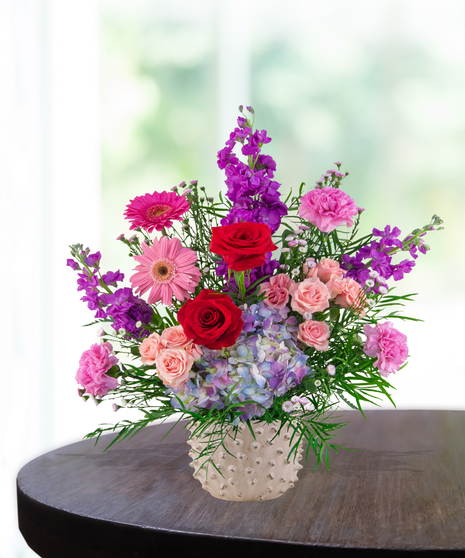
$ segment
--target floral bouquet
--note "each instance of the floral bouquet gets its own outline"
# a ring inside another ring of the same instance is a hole
[[[265,130],[254,129],[254,110],[241,108],[237,126],[218,155],[218,167],[225,171],[227,191],[216,200],[194,181],[132,199],[124,212],[136,234],[117,238],[126,246],[136,265],[129,286],[122,286],[123,273],[101,270],[101,256],[78,244],[71,246],[72,258],[66,263],[78,273],[78,288],[99,325],[100,340],[83,353],[76,376],[81,398],[98,403],[112,399],[114,412],[123,406],[140,410],[141,418],[98,429],[86,436],[98,438],[104,431],[120,430],[112,443],[132,435],[150,423],[175,415],[189,419],[193,438],[211,432],[199,455],[221,471],[212,456],[223,447],[227,433],[257,430],[260,426],[276,425],[274,432],[285,431],[289,441],[288,460],[299,455],[303,441],[315,452],[316,465],[327,456],[337,429],[346,423],[334,421],[334,412],[340,400],[363,413],[362,404],[390,397],[388,377],[405,366],[408,356],[407,337],[395,327],[394,320],[413,319],[400,315],[399,308],[414,295],[394,295],[392,284],[411,272],[419,254],[429,251],[423,237],[443,223],[435,214],[431,222],[402,238],[400,229],[389,227],[358,237],[359,221],[363,210],[340,186],[349,173],[341,171],[340,161],[317,180],[314,189],[307,190],[303,183],[296,194],[283,201],[275,178],[276,162],[261,149],[272,140]]]

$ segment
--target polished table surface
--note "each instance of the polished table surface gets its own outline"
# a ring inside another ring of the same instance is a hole
[[[356,411],[337,413],[351,422],[335,440],[336,444],[359,450],[330,453],[330,474],[322,464],[313,472],[314,458],[301,470],[295,488],[275,500],[260,502],[229,502],[215,499],[202,489],[189,466],[187,432],[179,425],[162,441],[163,436],[173,424],[149,427],[128,442],[124,441],[101,453],[111,438],[102,438],[96,448],[91,441],[82,441],[45,454],[25,465],[18,474],[18,508],[20,529],[29,546],[44,558],[93,558],[185,556],[189,558],[266,557],[410,556],[414,558],[425,556],[465,555],[465,411],[376,410],[366,412],[367,421]]]

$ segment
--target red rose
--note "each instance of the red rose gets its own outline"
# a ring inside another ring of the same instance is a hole
[[[186,302],[179,310],[177,316],[179,322],[183,328],[185,335],[195,343],[202,345],[209,349],[219,349],[233,345],[236,341],[243,327],[242,311],[236,307],[229,296],[209,289],[203,289],[198,296]]]
[[[262,223],[242,222],[220,227],[212,227],[212,239],[210,245],[210,250],[214,253],[222,256],[228,265],[229,269],[236,271],[245,271],[263,265],[266,261],[266,254],[277,249],[271,238],[271,230],[269,226]]]

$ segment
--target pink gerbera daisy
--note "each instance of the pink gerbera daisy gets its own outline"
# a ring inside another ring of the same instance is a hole
[[[172,219],[181,220],[184,213],[189,209],[190,205],[189,201],[185,197],[180,196],[173,192],[165,192],[156,192],[142,196],[137,196],[126,206],[125,217],[131,221],[130,230],[135,229],[139,227],[151,233],[154,228],[160,232],[164,227],[171,227],[173,223]]]
[[[170,239],[164,236],[160,239],[155,238],[152,246],[148,246],[145,242],[141,244],[144,254],[133,258],[141,264],[134,268],[137,272],[130,279],[132,285],[136,292],[141,295],[150,290],[148,303],[153,304],[159,301],[166,305],[171,305],[173,294],[180,302],[189,297],[189,293],[193,292],[198,284],[201,276],[199,269],[194,265],[197,260],[196,252],[187,248],[183,248],[179,239],[175,238]]]

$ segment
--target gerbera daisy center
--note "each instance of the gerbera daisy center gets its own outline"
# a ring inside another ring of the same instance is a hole
[[[154,281],[160,283],[168,283],[173,279],[176,274],[176,267],[175,263],[167,259],[160,259],[155,261],[152,265],[151,270],[151,276]]]
[[[153,205],[147,209],[146,214],[146,218],[150,219],[154,219],[162,215],[171,209],[172,209],[171,206],[159,204],[155,204],[157,205]]]

